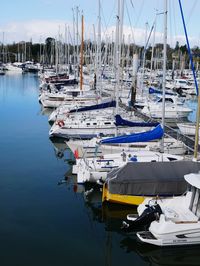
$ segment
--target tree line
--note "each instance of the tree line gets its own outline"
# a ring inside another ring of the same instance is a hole
[[[56,59],[61,63],[66,63],[65,59],[70,56],[70,62],[74,64],[75,58],[74,54],[77,50],[77,47],[71,44],[62,43],[53,39],[55,38],[48,37],[44,43],[21,42],[10,44],[5,45],[1,44],[0,49],[0,62],[5,63],[10,62],[12,63],[18,61],[23,62],[27,61],[31,61],[37,63],[41,63],[45,65],[55,64]],[[175,47],[173,48],[167,45],[167,67],[171,69],[174,61],[176,68],[180,67],[180,63],[184,62],[185,67],[189,67],[189,59],[188,50],[186,45],[180,45],[177,41]],[[153,48],[150,44],[145,52],[145,60],[146,58],[145,66],[150,67],[153,52],[153,60],[158,64],[162,65],[163,49],[163,44],[157,43]],[[131,63],[131,59],[134,53],[138,53],[141,61],[144,55],[144,46],[141,46],[133,44],[128,45],[124,44],[121,49],[122,49],[122,54],[126,59],[122,61],[126,65]],[[95,48],[95,44],[89,40],[84,41],[84,56],[85,58],[84,63],[91,63],[91,56],[95,57],[96,49]],[[102,56],[107,64],[110,62],[109,59],[114,52],[114,43],[109,44],[109,45],[102,42],[101,46]],[[200,56],[200,48],[196,46],[192,48],[193,58],[194,62],[199,64]],[[78,47],[78,51],[80,51],[80,44]]]

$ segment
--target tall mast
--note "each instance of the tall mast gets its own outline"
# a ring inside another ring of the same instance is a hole
[[[118,12],[116,26],[116,42],[115,47],[116,45],[115,53],[116,51],[115,58],[115,64],[117,69],[116,70],[117,86],[115,90],[116,100],[116,114],[118,114],[119,104],[119,94],[120,78],[120,54],[119,37],[119,33],[120,17],[120,5],[121,1],[119,0],[118,1]]]
[[[68,40],[67,45],[67,59],[68,71],[69,76],[70,74],[70,63],[71,65],[70,58],[70,33],[69,24],[68,26],[68,33],[67,42]]]
[[[150,74],[150,86],[152,82],[152,72],[153,68],[154,54],[155,39],[156,27],[157,17],[157,13],[156,16],[154,23],[154,28],[153,39],[152,48],[151,55],[151,59]]]
[[[117,73],[116,71],[117,76],[117,80],[116,97],[116,114],[118,114],[119,110],[119,92],[121,77],[120,69],[121,57],[121,47],[123,35],[123,26],[124,8],[124,0],[118,0],[118,12],[117,19],[116,36],[116,59]]]
[[[198,149],[199,143],[198,145],[199,139],[199,132],[200,114],[200,98],[198,85],[195,71],[192,54],[191,51],[189,41],[186,27],[184,18],[183,11],[182,7],[181,0],[179,0],[179,4],[181,13],[184,30],[186,39],[189,56],[194,79],[196,91],[196,93],[198,97],[198,105],[196,117],[196,124],[195,137],[194,154],[194,160],[197,160],[198,154]]]
[[[145,25],[145,41],[143,54],[142,59],[142,73],[141,84],[142,94],[143,96],[144,86],[144,72],[145,64],[146,56],[147,40],[148,23],[149,22],[146,22]]]
[[[94,39],[93,46],[92,55],[92,59],[94,63],[94,72],[96,75],[97,71],[97,63],[96,50],[97,46],[96,48],[96,37],[95,26],[93,23],[93,31]],[[95,90],[96,88],[96,83],[94,86]]]
[[[84,41],[84,18],[82,14],[82,21],[81,26],[82,24],[81,37],[81,51],[80,66],[80,88],[82,91],[83,85],[83,57]]]
[[[76,64],[76,57],[75,42],[75,18],[74,9],[72,9],[73,15],[73,66],[74,76],[75,80],[77,77],[75,68]]]
[[[76,10],[76,62],[77,72],[77,76],[79,76],[78,65],[79,67],[79,51],[78,36],[79,35],[78,28],[78,14],[79,10],[77,5]]]
[[[67,68],[67,34],[68,34],[67,30],[67,26],[65,23],[65,33],[64,48],[64,63],[66,70]]]
[[[162,125],[164,132],[165,130],[165,96],[166,78],[166,71],[167,53],[167,11],[168,13],[167,4],[167,0],[165,0],[164,5],[164,30],[163,47],[163,72],[162,89],[162,121]],[[161,141],[161,152],[164,152],[164,134],[163,137]]]
[[[97,76],[96,74],[97,78],[97,87],[100,92],[101,95],[101,4],[100,0],[98,2],[98,31],[97,48]]]

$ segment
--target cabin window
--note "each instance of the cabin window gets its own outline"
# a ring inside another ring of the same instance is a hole
[[[97,123],[93,123],[93,125],[97,125]]]
[[[176,161],[178,159],[171,157],[167,157],[169,161]]]
[[[170,98],[165,98],[165,102],[168,102],[173,103],[173,100]],[[162,102],[162,98],[158,100],[158,102]]]
[[[78,96],[78,92],[73,91],[72,94],[73,97],[77,97]]]
[[[173,103],[173,100],[170,98],[166,98],[165,101],[168,102]]]
[[[91,123],[86,123],[87,126],[91,125],[89,124]]]
[[[112,122],[106,122],[103,124],[108,125],[112,124],[110,123]]]

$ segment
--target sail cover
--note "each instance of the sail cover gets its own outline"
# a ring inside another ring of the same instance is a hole
[[[170,162],[129,162],[124,166],[108,173],[106,181],[106,185],[110,193],[114,194],[144,196],[154,196],[158,195],[162,196],[179,195],[185,192],[187,188],[187,183],[184,178],[184,174],[194,173],[198,173],[200,169],[200,163],[191,161],[172,161]]]
[[[149,94],[158,93],[156,94],[161,94],[164,93],[160,90],[156,90],[155,88],[150,87],[149,90]],[[166,92],[165,93],[165,94],[170,95],[176,95],[174,93]]]
[[[116,115],[115,118],[116,121],[115,122],[116,126],[123,126],[138,127],[151,127],[156,126],[160,123],[156,122],[134,122],[123,119],[120,115]]]
[[[95,110],[107,108],[112,107],[116,107],[116,101],[109,101],[111,102],[106,102],[99,104],[87,106],[81,108],[75,109],[70,110],[70,113],[79,112],[87,111],[91,110]]]
[[[101,140],[100,144],[118,143],[124,143],[141,142],[146,142],[157,139],[161,139],[164,133],[162,126],[160,124],[157,126],[152,130],[144,132],[131,134],[127,135],[124,135],[111,138],[108,138]]]

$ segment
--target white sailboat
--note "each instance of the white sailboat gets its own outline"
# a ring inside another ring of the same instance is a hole
[[[159,152],[145,151],[125,152],[123,149],[122,152],[115,153],[105,155],[100,158],[88,158],[76,159],[76,163],[73,167],[73,174],[77,174],[77,183],[94,182],[104,182],[109,172],[117,168],[121,168],[129,162],[155,162],[172,161],[183,160],[184,157],[170,154],[164,154]]]
[[[128,153],[130,152],[143,151],[156,151],[156,152],[160,151],[160,141],[158,140],[154,140],[147,142],[142,142],[111,144],[100,144],[100,141],[104,139],[99,137],[98,138],[94,138],[90,140],[70,140],[66,142],[66,143],[71,150],[73,154],[77,153],[79,158],[89,158],[100,157],[106,154],[121,153],[123,150]],[[164,140],[164,152],[169,154],[178,155],[184,155],[186,151],[186,148],[183,142],[182,142],[170,137],[165,137]]]
[[[170,199],[156,200],[155,205],[156,207],[159,204],[160,211],[156,221],[152,221],[148,231],[138,232],[137,235],[139,239],[143,242],[159,246],[172,246],[195,245],[200,244],[200,194],[200,164],[197,160],[198,154],[199,122],[200,110],[200,97],[198,91],[198,87],[191,54],[190,47],[187,35],[181,2],[179,1],[180,8],[187,42],[188,50],[190,54],[190,61],[192,66],[195,84],[198,97],[198,103],[197,118],[195,139],[195,143],[194,160],[192,168],[189,173],[184,175],[185,180],[188,184],[188,189],[185,195],[179,197],[175,197]],[[139,215],[145,209],[144,204],[145,206],[146,200],[138,208]]]

